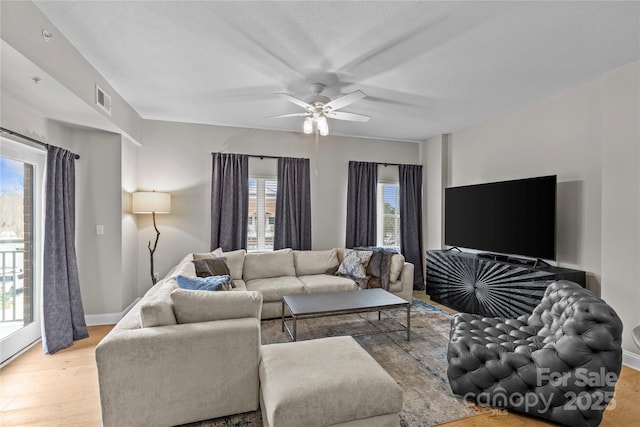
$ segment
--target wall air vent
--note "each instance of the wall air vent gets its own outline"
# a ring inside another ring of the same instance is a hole
[[[96,105],[108,114],[111,115],[111,110],[112,106],[111,101],[111,97],[100,87],[96,84]]]

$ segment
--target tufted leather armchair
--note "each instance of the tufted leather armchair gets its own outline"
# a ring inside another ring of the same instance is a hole
[[[530,315],[524,315],[516,319],[488,318],[466,313],[460,314],[453,319],[448,350],[448,378],[453,392],[484,405],[497,406],[540,417],[571,426],[596,426],[600,423],[604,409],[612,398],[615,385],[621,369],[622,359],[621,337],[623,323],[610,306],[576,283],[558,280],[548,287],[542,300]]]

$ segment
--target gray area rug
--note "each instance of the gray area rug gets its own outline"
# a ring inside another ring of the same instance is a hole
[[[406,342],[406,331],[398,331],[406,322],[406,310],[402,309],[383,312],[381,322],[376,312],[298,320],[298,341],[331,336],[352,335],[365,350],[374,357],[399,384],[404,391],[400,425],[420,427],[429,426],[473,415],[479,411],[451,393],[446,375],[447,364],[446,353],[452,315],[414,298],[411,310],[411,342]],[[263,426],[259,408],[257,411],[190,424],[189,427],[230,427]],[[289,342],[288,335],[281,331],[281,320],[262,321],[262,344]],[[392,330],[397,332],[380,333]]]

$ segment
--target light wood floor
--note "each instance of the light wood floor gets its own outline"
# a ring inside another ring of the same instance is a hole
[[[0,370],[0,425],[4,427],[15,426],[27,426],[88,427],[101,425],[101,418],[97,374],[94,356],[94,349],[98,342],[111,330],[112,326],[89,327],[90,338],[76,342],[71,348],[63,350],[52,356],[42,354],[40,345],[36,345]],[[624,367],[616,387],[615,399],[616,409],[606,411],[602,425],[606,427],[640,425],[640,372]],[[449,427],[492,427],[515,426],[521,427],[551,425],[532,418],[505,412],[497,411],[493,413],[486,413],[444,424]],[[434,305],[425,294],[416,292],[415,296]]]

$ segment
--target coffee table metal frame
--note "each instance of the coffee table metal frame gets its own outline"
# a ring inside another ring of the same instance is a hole
[[[407,341],[410,341],[410,303],[407,301],[382,289],[367,289],[363,290],[314,294],[292,295],[283,296],[282,301],[282,331],[286,331],[293,341],[297,341],[297,320],[310,318],[378,311],[378,320],[381,320],[381,311],[386,309],[401,308],[406,308],[407,314],[407,323],[403,330],[407,331]],[[359,294],[363,296],[368,292],[367,296],[374,292],[378,295],[395,301],[392,302],[386,302],[375,304],[359,304],[358,307],[350,307],[343,304],[320,304],[316,309],[300,311],[291,308],[292,305],[295,309],[295,302],[323,298],[320,296],[356,296]],[[292,331],[289,327],[286,322],[287,319],[292,319]],[[291,317],[285,317],[285,307],[289,312]],[[396,332],[401,330],[394,330],[392,331],[381,331],[380,333]]]

